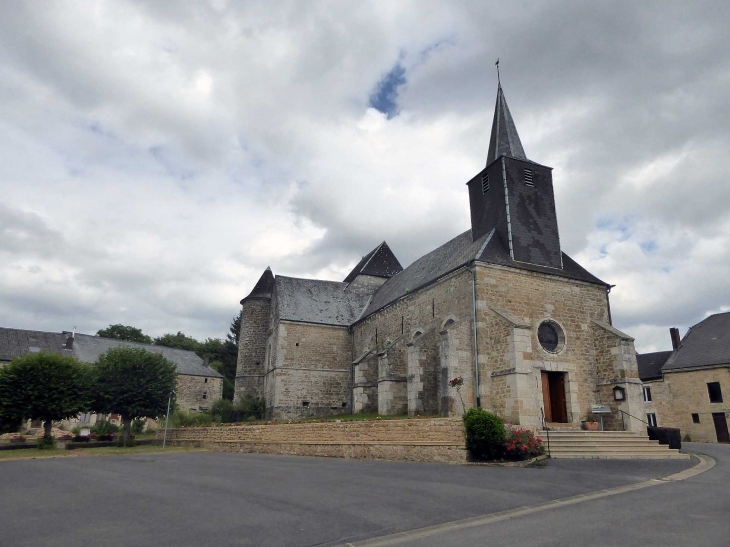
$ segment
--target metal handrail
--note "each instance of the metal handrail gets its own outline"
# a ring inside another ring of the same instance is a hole
[[[540,410],[541,410],[542,421],[544,429],[546,433],[547,445],[548,457],[550,458],[551,457],[550,446],[550,439],[549,430],[546,423],[545,418],[544,410],[541,406]]]
[[[622,416],[622,426],[624,431],[626,431],[626,427],[624,417],[624,415],[627,415],[645,424],[651,428],[651,424],[631,414],[620,409],[617,409],[618,412],[621,412]]]

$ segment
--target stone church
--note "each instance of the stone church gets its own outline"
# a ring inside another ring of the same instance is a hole
[[[524,427],[538,428],[549,422],[577,427],[595,404],[609,405],[614,414],[606,416],[606,428],[621,428],[617,409],[639,416],[644,410],[633,339],[612,326],[609,301],[610,285],[592,275],[561,250],[551,168],[527,159],[502,89],[499,84],[486,164],[468,183],[472,227],[404,268],[385,241],[368,253],[342,282],[280,276],[267,269],[249,295],[242,300],[242,319],[236,381],[236,399],[249,394],[265,398],[267,416],[276,420],[344,413],[376,412],[382,415],[459,415],[471,407],[482,407]],[[464,381],[460,387],[449,384],[455,377]],[[642,424],[629,419],[632,428]]]

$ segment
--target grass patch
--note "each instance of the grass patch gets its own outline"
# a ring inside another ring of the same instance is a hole
[[[404,420],[409,419],[439,418],[435,415],[431,416],[410,416],[406,414],[396,415],[380,415],[377,413],[359,413],[357,414],[340,414],[318,417],[294,419],[282,419],[274,420],[273,423],[278,424],[301,423],[333,422],[370,421]],[[273,422],[269,420],[254,420],[239,422],[224,425],[266,425]]]
[[[156,445],[144,445],[146,446],[124,447],[98,447],[80,448],[73,450],[69,450],[57,448],[40,450],[38,449],[32,449],[8,451],[0,451],[0,460],[37,459],[52,457],[72,457],[95,456],[106,456],[140,454],[153,453],[165,453],[195,451],[200,451],[204,449],[187,447],[169,446],[164,448]]]

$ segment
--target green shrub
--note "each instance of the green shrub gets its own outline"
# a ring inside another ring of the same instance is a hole
[[[92,432],[100,436],[105,435],[110,435],[113,433],[117,433],[121,430],[119,427],[111,422],[107,421],[102,421],[96,423],[94,427],[92,428]]]
[[[184,409],[178,409],[169,415],[169,427],[175,428],[211,425],[212,421],[211,415],[207,413],[183,410]]]
[[[254,396],[249,394],[240,399],[235,406],[235,409],[242,420],[258,420],[263,419],[265,411],[265,402],[263,398]]]
[[[37,448],[40,450],[48,449],[52,449],[56,447],[56,439],[52,436],[44,436],[37,439]]]
[[[463,420],[465,428],[466,440],[466,447],[474,457],[484,459],[495,459],[501,457],[504,451],[505,433],[505,425],[501,418],[491,413],[479,408],[472,408],[463,415]]]
[[[135,419],[132,423],[131,429],[133,434],[140,434],[144,431],[145,423],[143,420],[139,419]]]
[[[233,414],[234,410],[232,401],[225,399],[220,399],[211,406],[210,413],[214,417],[218,416],[218,422],[228,423],[233,421]]]

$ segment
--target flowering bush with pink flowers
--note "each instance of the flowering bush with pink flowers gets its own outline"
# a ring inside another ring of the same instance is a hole
[[[535,435],[533,431],[508,424],[505,428],[504,455],[508,459],[513,459],[517,460],[524,459],[541,455],[544,451],[543,443],[541,437]]]

